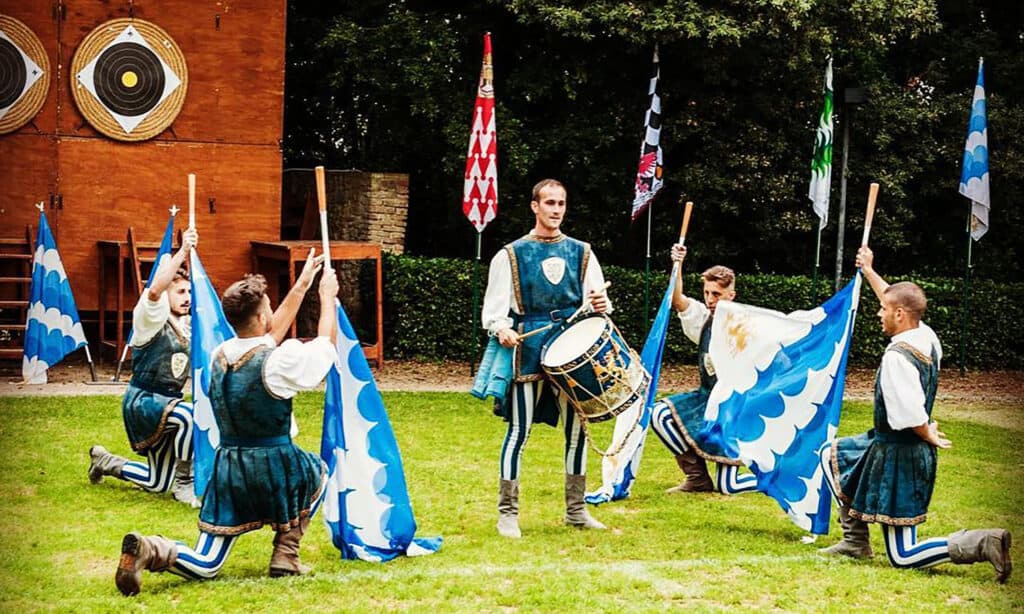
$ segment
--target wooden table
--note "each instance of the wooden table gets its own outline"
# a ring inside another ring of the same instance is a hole
[[[98,311],[100,347],[99,359],[102,363],[103,348],[112,347],[116,357],[120,356],[125,341],[124,336],[124,313],[125,295],[124,291],[125,275],[125,267],[130,261],[131,257],[127,242],[123,241],[97,240],[99,259],[98,292],[99,290]],[[116,333],[110,340],[106,336],[106,318],[108,310],[107,301],[107,280],[106,269],[112,260],[116,273],[116,295],[114,311]]]
[[[276,275],[268,276],[269,285],[276,289],[277,295],[275,304],[279,304],[283,294],[294,285],[296,278],[296,264],[305,262],[310,248],[314,248],[319,252],[323,246],[320,240],[283,240],[279,241],[250,241],[253,273],[260,273],[262,261],[270,261],[278,266],[282,263],[287,263],[288,288],[282,290],[279,286]],[[366,242],[330,241],[331,261],[352,260],[374,260],[376,270],[376,295],[375,299],[376,317],[376,339],[374,344],[361,344],[367,360],[374,362],[377,367],[383,366],[383,309],[381,248],[380,244]],[[291,328],[292,337],[296,335],[297,328],[294,322]]]

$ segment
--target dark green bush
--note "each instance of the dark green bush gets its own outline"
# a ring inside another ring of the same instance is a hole
[[[473,314],[473,261],[466,260],[387,255],[384,264],[385,351],[390,358],[474,360],[487,338],[478,325],[479,314]],[[1024,318],[1024,283],[998,283],[974,279],[971,286],[966,365],[975,369],[1024,369],[1024,342],[1016,327]],[[819,279],[817,298],[812,291],[810,277],[740,273],[737,283],[738,301],[786,312],[811,308],[831,294],[831,280]],[[945,354],[944,366],[951,367],[959,364],[962,280],[942,278],[910,278],[921,286],[930,300],[926,320],[941,338]],[[613,284],[609,291],[615,310],[612,318],[630,344],[639,351],[645,339],[648,323],[644,316],[644,272],[606,265],[604,275]],[[850,365],[876,367],[886,341],[877,320],[878,302],[868,285],[864,282],[850,359]],[[667,339],[664,357],[665,363],[694,363],[696,350],[673,322]],[[651,273],[650,318],[654,315],[668,282],[667,270]],[[697,273],[686,274],[683,284],[689,295],[699,297],[700,283]],[[480,302],[487,282],[487,262],[479,266]],[[891,278],[890,283],[904,278]]]

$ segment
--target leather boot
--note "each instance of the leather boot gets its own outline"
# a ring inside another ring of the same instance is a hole
[[[277,532],[273,541],[274,547],[269,566],[269,576],[278,577],[309,574],[313,569],[301,563],[299,557],[299,544],[310,523],[310,518],[307,516],[302,518],[299,525],[286,532]]]
[[[105,475],[109,475],[122,480],[122,468],[128,459],[112,454],[101,445],[94,445],[89,449],[90,463],[88,471],[89,481],[94,484],[100,483]]]
[[[178,554],[177,544],[173,541],[160,536],[150,536],[144,537],[138,533],[133,532],[124,536],[122,543],[121,556],[115,577],[115,582],[120,592],[126,596],[136,595],[141,591],[142,570],[147,570],[153,572],[161,572],[170,568],[176,561]]]
[[[849,506],[840,506],[839,517],[843,533],[843,539],[832,546],[820,549],[819,552],[832,555],[842,555],[857,559],[873,558],[873,552],[870,544],[868,523],[851,516],[849,512]]]
[[[172,498],[193,508],[198,508],[201,504],[195,496],[194,490],[193,469],[192,461],[188,460],[177,460],[175,467],[175,471],[171,489]]]
[[[582,529],[606,529],[606,526],[589,515],[584,499],[586,483],[586,475],[565,474],[565,499],[566,505],[565,524]]]
[[[521,532],[518,522],[519,504],[518,500],[519,490],[519,480],[500,480],[498,508],[499,516],[497,527],[499,535],[510,538],[521,539]]]
[[[706,461],[702,458],[692,449],[688,449],[684,454],[675,456],[676,462],[687,478],[677,486],[667,489],[665,493],[702,492],[714,492],[714,484],[708,472]]]
[[[1012,570],[1012,563],[1009,550],[1011,546],[1011,535],[1009,531],[1002,529],[984,529],[980,530],[962,530],[948,536],[949,555],[952,562],[958,564],[966,564],[989,561],[995,569],[997,582],[1004,583],[1008,580]]]

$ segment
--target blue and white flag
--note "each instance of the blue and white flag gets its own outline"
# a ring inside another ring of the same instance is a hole
[[[380,394],[360,344],[343,308],[337,305],[338,326],[337,345],[339,359],[327,377],[321,452],[321,457],[328,467],[329,476],[322,514],[335,544],[344,559],[358,559],[375,562],[385,562],[401,555],[413,556],[430,554],[440,549],[442,537],[415,538],[416,524],[409,498],[400,453]]]
[[[145,289],[151,286],[159,266],[164,260],[172,257],[171,253],[173,242],[174,225],[176,210],[173,208],[171,213],[152,268],[143,287]],[[128,340],[129,346],[135,330],[129,332]]]
[[[861,279],[859,272],[847,286],[816,309],[787,314],[733,302],[719,301],[713,323],[709,352],[719,378],[708,399],[701,438],[718,443],[727,456],[741,460],[757,478],[758,490],[774,498],[798,527],[816,534],[827,534],[831,508],[830,497],[820,465],[818,452],[822,445],[834,439],[838,428],[845,380],[846,364],[860,291]]]
[[[47,380],[47,370],[73,351],[87,344],[70,285],[45,214],[41,212],[34,256],[29,306],[27,312],[26,327],[24,336],[23,377],[27,384],[45,384]]]
[[[202,265],[197,250],[193,249],[190,253],[191,298],[191,345],[192,391],[194,423],[194,485],[196,497],[202,497],[212,474],[215,451],[219,444],[219,430],[215,421],[209,396],[211,354],[221,343],[236,336],[235,332],[224,315],[219,298]]]
[[[602,487],[585,495],[585,502],[596,505],[627,498],[638,474],[647,432],[658,387],[664,345],[672,312],[671,306],[678,265],[673,268],[668,286],[641,353],[641,362],[652,378],[643,405],[638,403],[619,414],[616,418],[613,436],[613,450],[628,434],[628,438],[619,453],[602,457]],[[641,415],[637,423],[637,412]]]
[[[983,70],[983,59],[979,59],[977,81],[975,86],[962,167],[962,174],[958,192],[972,200],[971,234],[974,240],[978,240],[987,232],[989,225],[990,197],[987,136],[986,103]]]

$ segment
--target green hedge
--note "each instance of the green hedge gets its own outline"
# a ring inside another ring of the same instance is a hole
[[[473,261],[465,260],[386,255],[384,265],[385,352],[388,357],[434,360],[473,360],[487,339],[482,331],[474,337],[472,328],[480,314],[473,314]],[[1002,284],[976,279],[971,286],[971,317],[968,322],[967,367],[974,369],[1024,369],[1024,342],[1016,327],[1024,318],[1024,283]],[[810,277],[741,273],[737,282],[738,300],[786,312],[809,308],[823,301],[830,292],[830,280],[819,279],[818,301],[812,295]],[[930,301],[926,320],[942,340],[947,368],[959,365],[962,280],[942,278],[913,278],[925,291]],[[605,277],[613,283],[609,291],[615,309],[613,319],[629,343],[639,351],[645,339],[647,324],[643,317],[644,299],[644,272],[612,266],[604,266]],[[851,365],[875,367],[887,340],[881,332],[877,318],[878,302],[865,282],[849,361]],[[665,362],[693,364],[696,352],[695,346],[684,338],[678,325],[673,324],[666,343]],[[650,318],[654,315],[667,283],[668,272],[651,273]],[[690,295],[699,296],[699,275],[692,273],[685,276],[684,284]],[[480,302],[487,282],[487,263],[482,263],[479,270]]]

